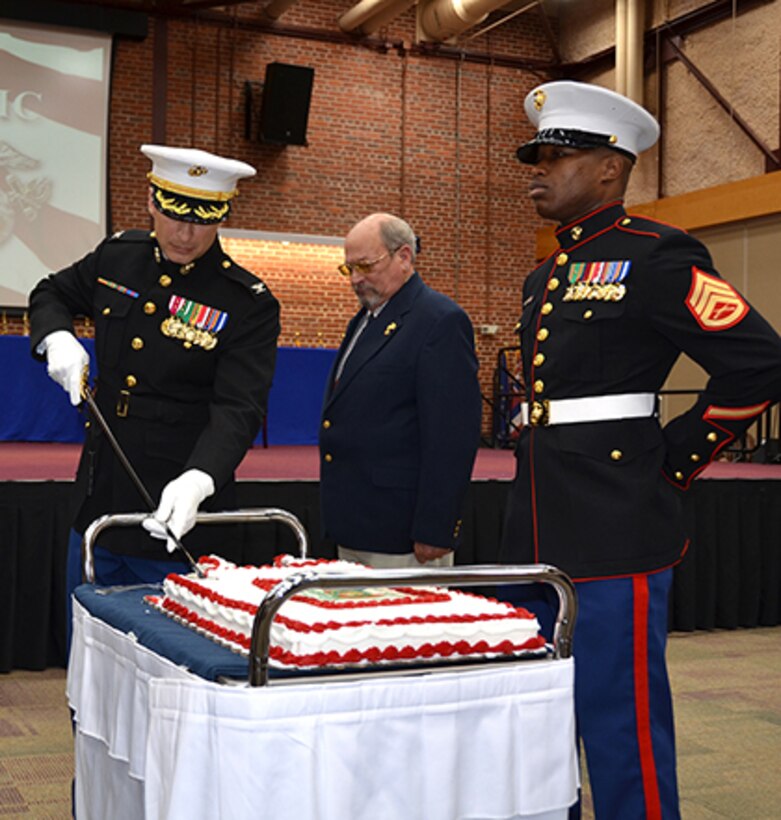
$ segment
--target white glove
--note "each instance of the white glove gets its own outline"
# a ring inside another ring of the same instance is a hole
[[[189,469],[166,485],[162,491],[158,508],[153,515],[142,522],[143,527],[154,537],[167,540],[166,547],[169,553],[173,553],[177,548],[176,543],[166,532],[166,525],[178,539],[191,530],[195,524],[198,508],[202,501],[216,492],[213,478],[205,472],[197,469]]]
[[[81,394],[82,374],[89,364],[89,357],[85,349],[69,331],[59,330],[49,334],[44,338],[41,346],[45,349],[48,375],[68,393],[72,405],[77,406],[81,403],[82,398]]]

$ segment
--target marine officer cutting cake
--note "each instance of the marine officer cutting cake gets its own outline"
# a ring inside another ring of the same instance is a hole
[[[624,210],[623,198],[636,157],[657,142],[660,126],[639,104],[604,88],[567,81],[542,84],[527,95],[524,109],[537,134],[516,152],[531,169],[528,193],[541,217],[555,221],[558,248],[524,280],[519,331],[527,401],[503,536],[502,559],[508,563],[550,563],[570,574],[576,582],[580,608],[574,637],[576,710],[597,817],[603,820],[679,817],[672,710],[665,660],[668,602],[673,567],[684,558],[688,544],[682,518],[682,498],[696,476],[781,395],[781,338],[755,308],[716,271],[706,247],[683,231]],[[708,383],[689,410],[660,426],[655,397],[682,351],[709,373]],[[524,598],[516,597],[544,618],[544,605]]]
[[[260,278],[239,266],[222,250],[217,229],[229,216],[241,179],[255,175],[253,166],[196,149],[144,144],[140,149],[151,162],[147,203],[154,230],[124,230],[108,238],[82,259],[40,281],[31,294],[29,308],[33,356],[46,360],[49,375],[65,389],[74,405],[79,404],[88,354],[73,332],[73,317],[84,316],[94,320],[97,369],[93,401],[145,488],[158,505],[149,527],[154,538],[139,528],[116,528],[102,536],[94,554],[97,583],[122,584],[160,580],[169,571],[182,569],[183,553],[173,547],[193,526],[198,509],[234,509],[234,471],[255,438],[264,416],[275,363],[280,306]],[[80,545],[84,530],[95,518],[108,513],[147,511],[144,498],[115,453],[101,426],[89,422],[75,484],[75,519],[68,549],[67,596],[81,580]],[[196,554],[208,550],[214,531],[207,529],[184,540]]]

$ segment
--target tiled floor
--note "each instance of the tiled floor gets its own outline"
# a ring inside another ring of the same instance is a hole
[[[0,676],[0,817],[18,817],[53,820],[70,817],[70,792],[73,767],[73,744],[70,720],[65,697],[65,672],[59,668],[39,672],[16,672]]]

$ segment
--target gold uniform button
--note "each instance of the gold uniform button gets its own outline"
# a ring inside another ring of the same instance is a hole
[[[325,429],[329,429],[331,426],[331,422],[327,419],[323,421],[322,426]]]
[[[567,263],[569,258],[566,253],[563,252],[558,255],[556,259],[556,264],[561,267]]]
[[[544,390],[544,382],[541,380],[536,380],[533,385],[535,393],[542,393]]]
[[[159,277],[159,284],[163,287],[169,287],[172,281],[170,276],[164,274]]]
[[[690,460],[695,463],[699,462],[701,459],[700,455],[696,453],[692,453],[691,455],[690,453]]]
[[[154,302],[145,302],[143,310],[146,315],[152,315],[156,312],[157,308]]]
[[[141,350],[144,346],[144,340],[139,337],[134,337],[131,342],[131,346],[133,350]]]
[[[620,461],[623,457],[623,451],[616,449],[610,452],[610,458],[614,461]]]
[[[549,280],[548,286],[548,291],[554,291],[559,287],[560,281],[554,277]]]
[[[111,307],[104,307],[101,312],[102,312],[102,315],[106,316],[110,315],[111,311]]]
[[[227,269],[231,267],[231,262],[227,259],[222,261],[222,268]]]
[[[545,356],[541,353],[537,353],[533,359],[533,364],[536,366],[541,366],[545,360]]]
[[[545,302],[541,308],[541,312],[543,315],[547,315],[551,313],[553,309],[553,304],[550,302]]]
[[[684,478],[683,472],[677,471],[674,474],[675,479],[681,482]]]
[[[589,309],[584,312],[583,317],[583,318],[587,320],[593,317],[593,311]]]
[[[333,461],[333,457],[330,453],[326,453],[324,456],[324,460],[328,463],[332,462]]]
[[[718,441],[718,436],[719,435],[714,432],[710,432],[706,437],[708,441],[714,443]]]
[[[137,381],[136,377],[131,374],[131,375],[126,376],[125,381],[126,385],[131,388],[136,386],[137,385]]]
[[[536,337],[538,341],[543,342],[548,338],[549,334],[549,330],[546,328],[539,328],[538,332]]]

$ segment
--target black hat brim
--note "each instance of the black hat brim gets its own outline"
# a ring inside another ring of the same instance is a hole
[[[635,156],[627,151],[616,147],[613,143],[610,135],[587,132],[571,129],[545,129],[537,133],[533,139],[517,149],[516,156],[524,164],[535,164],[538,160],[538,150],[540,145],[555,145],[579,149],[591,149],[603,147],[615,150],[634,160]]]

